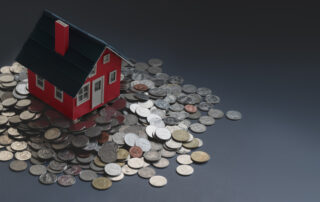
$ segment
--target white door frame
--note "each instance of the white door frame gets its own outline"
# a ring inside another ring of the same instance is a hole
[[[92,100],[91,98],[92,108],[93,108],[104,102],[104,76],[102,76],[92,81]],[[95,84],[101,81],[101,85],[100,90],[101,92],[101,96],[99,96],[100,93],[96,93],[95,89],[93,88],[95,88]]]

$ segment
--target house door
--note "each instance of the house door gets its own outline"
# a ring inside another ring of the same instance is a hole
[[[104,93],[103,94],[104,84],[104,76],[102,76],[96,79],[92,82],[92,108],[93,108],[102,103],[103,103]]]

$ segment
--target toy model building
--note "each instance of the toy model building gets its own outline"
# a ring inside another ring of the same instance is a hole
[[[52,13],[48,11],[44,11],[42,15],[31,34],[15,60],[28,68],[29,92],[73,120],[103,105],[107,102],[114,99],[120,95],[120,88],[121,64],[123,60],[132,66],[131,62],[112,47],[105,42],[91,35]]]

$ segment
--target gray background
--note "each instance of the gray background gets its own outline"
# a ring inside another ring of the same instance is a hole
[[[194,165],[195,173],[189,177],[178,176],[175,172],[176,162],[172,159],[170,168],[156,171],[168,178],[168,185],[160,189],[152,188],[147,181],[136,176],[126,177],[123,181],[115,183],[109,191],[97,191],[91,188],[89,183],[78,182],[74,187],[64,188],[57,185],[45,186],[39,184],[37,178],[30,175],[26,171],[22,173],[9,172],[8,163],[0,163],[0,201],[56,201],[205,201],[283,202],[290,201],[305,202],[320,201],[319,122],[319,90],[320,37],[318,11],[304,5],[273,5],[266,3],[261,5],[229,3],[225,5],[202,0],[192,1],[122,1],[47,1],[2,1],[0,8],[0,65],[6,65],[11,63],[29,34],[41,13],[42,9],[47,8],[87,31],[100,37],[124,52],[129,57],[134,58],[138,61],[145,61],[152,57],[158,57],[164,60],[164,71],[172,75],[182,75],[186,82],[211,88],[213,92],[221,97],[222,101],[217,107],[223,110],[236,109],[243,113],[243,120],[236,122],[220,120],[204,134],[198,136],[205,142],[202,149],[211,154],[212,158],[206,165]]]

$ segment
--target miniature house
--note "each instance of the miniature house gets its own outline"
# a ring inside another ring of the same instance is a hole
[[[15,60],[28,68],[28,85],[30,93],[51,106],[73,120],[78,118],[87,113],[94,110],[119,96],[120,91],[121,64],[123,60],[132,66],[131,62],[107,43],[82,30],[54,14],[48,11],[44,11],[41,17]]]

